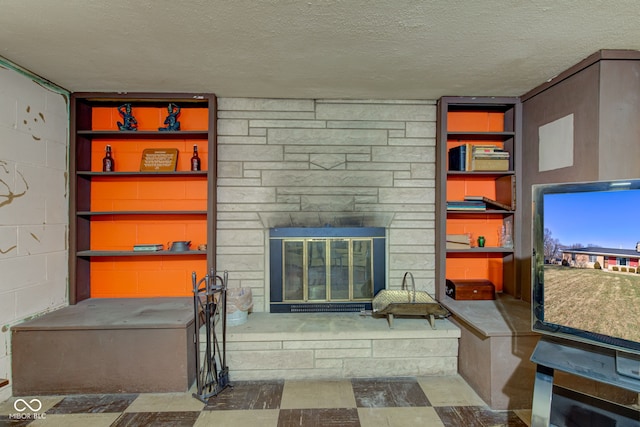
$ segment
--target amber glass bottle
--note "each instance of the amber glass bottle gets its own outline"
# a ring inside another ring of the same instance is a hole
[[[106,150],[105,156],[103,159],[103,172],[111,172],[115,171],[115,164],[114,160],[112,156],[111,146],[107,145],[105,150]]]
[[[201,161],[198,154],[198,149],[197,145],[194,145],[193,152],[193,154],[191,158],[191,170],[194,171],[200,171],[201,169]]]

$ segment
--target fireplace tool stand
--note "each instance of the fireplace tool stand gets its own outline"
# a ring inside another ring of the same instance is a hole
[[[216,275],[212,268],[209,274],[198,280],[194,271],[192,275],[194,302],[194,317],[196,325],[194,337],[197,373],[196,378],[197,393],[192,393],[194,397],[205,403],[212,397],[217,395],[227,387],[231,387],[226,359],[226,299],[228,276],[226,270],[222,276]],[[201,330],[204,326],[205,341],[204,356],[201,356]]]

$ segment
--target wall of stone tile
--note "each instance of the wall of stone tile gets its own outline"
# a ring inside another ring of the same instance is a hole
[[[68,232],[68,99],[66,93],[20,71],[8,63],[0,60],[0,378],[11,378],[10,326],[25,319],[67,304],[68,260],[67,250]],[[0,389],[0,402],[10,396],[10,386]]]
[[[397,318],[393,322],[394,327],[390,329],[387,319],[334,313],[330,317],[323,313],[306,313],[284,314],[252,313],[244,325],[235,326],[227,328],[227,360],[232,380],[295,379],[453,375],[457,373],[458,363],[458,343],[461,330],[446,319],[436,319],[432,329],[426,319]],[[201,343],[206,338],[201,334]]]
[[[434,293],[435,211],[435,155],[436,109],[435,101],[395,101],[220,98],[218,102],[218,250],[217,269],[229,271],[230,287],[247,287],[252,289],[255,311],[268,311],[268,234],[271,227],[298,226],[382,226],[387,228],[387,287],[398,288],[406,271],[412,271],[418,289]]]

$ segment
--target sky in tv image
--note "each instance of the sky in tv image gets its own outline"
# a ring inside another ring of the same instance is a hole
[[[558,240],[560,244],[570,246],[576,244],[608,248],[627,249],[635,249],[637,243],[640,239],[640,230],[636,226],[640,210],[640,190],[622,190],[618,191],[604,191],[548,194],[544,195],[544,228],[551,230],[551,237]]]

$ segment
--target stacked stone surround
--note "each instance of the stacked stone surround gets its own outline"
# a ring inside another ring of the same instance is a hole
[[[409,376],[452,375],[457,374],[458,362],[458,343],[460,336],[460,329],[447,320],[435,320],[436,329],[431,328],[425,319],[396,318],[393,323],[394,328],[390,329],[385,318],[363,317],[356,313],[296,313],[288,314],[250,313],[245,324],[227,328],[227,342],[226,355],[232,381],[241,380],[380,377]]]
[[[269,311],[268,233],[270,228],[292,226],[378,226],[387,228],[387,288],[398,288],[406,271],[412,271],[419,289],[434,293],[435,233],[435,158],[436,106],[434,101],[374,101],[250,99],[246,98],[218,98],[218,124],[217,269],[229,271],[230,287],[246,287],[252,290],[255,312]]]

